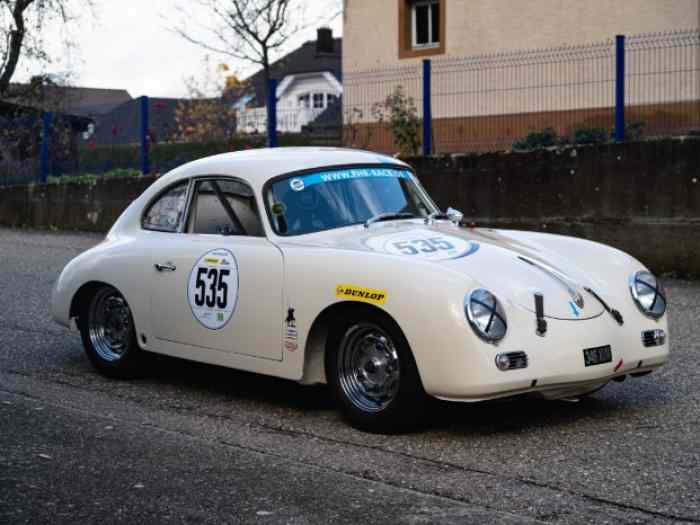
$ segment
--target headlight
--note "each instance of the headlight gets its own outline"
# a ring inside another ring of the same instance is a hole
[[[468,294],[465,298],[464,306],[466,315],[469,322],[476,335],[488,342],[496,342],[501,340],[506,335],[507,329],[507,322],[504,310],[497,298],[491,293],[484,289],[475,289]]]
[[[633,299],[643,314],[654,319],[658,319],[663,316],[666,310],[666,297],[664,289],[661,283],[649,271],[636,271],[630,278],[630,288]]]

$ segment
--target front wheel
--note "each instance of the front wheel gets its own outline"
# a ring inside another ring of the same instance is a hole
[[[378,433],[397,433],[417,427],[422,421],[426,399],[414,359],[407,342],[398,328],[386,320],[363,316],[348,322],[338,323],[331,332],[326,353],[326,376],[335,397],[345,417],[356,427],[366,431]]]
[[[133,320],[130,308],[124,297],[115,288],[106,285],[96,290],[92,297],[82,305],[79,321],[82,340],[87,356],[98,371],[106,376],[123,378],[132,377],[137,374],[141,352],[137,344]]]

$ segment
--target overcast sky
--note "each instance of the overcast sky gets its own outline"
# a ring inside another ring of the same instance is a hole
[[[203,58],[208,52],[214,64],[225,63],[242,78],[256,71],[248,64],[234,62],[231,58],[213,54],[185,41],[168,29],[180,18],[174,10],[175,0],[95,0],[96,15],[94,19],[87,17],[72,28],[71,35],[78,45],[77,49],[69,52],[65,51],[57,34],[49,35],[49,48],[58,59],[47,72],[73,71],[72,84],[79,86],[127,89],[133,97],[143,95],[167,97],[186,96],[184,78],[203,73]],[[340,3],[336,0],[310,0],[305,20],[324,22],[332,28],[335,36],[342,34],[342,17],[338,16],[328,23]],[[315,27],[310,27],[290,41],[287,52],[305,41],[315,39]],[[23,81],[40,70],[34,65],[25,63],[18,70],[14,80]],[[180,5],[187,2],[180,0]]]

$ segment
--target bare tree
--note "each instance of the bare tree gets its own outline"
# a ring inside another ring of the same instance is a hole
[[[212,96],[212,94],[221,94],[225,89],[225,84],[233,83],[235,76],[228,76],[223,82],[221,73],[225,73],[228,69],[227,65],[221,64],[214,70],[208,56],[204,58],[204,68],[205,74],[199,74],[184,80],[189,98],[178,102],[175,112],[175,118],[177,127],[170,139],[182,142],[228,142],[235,136],[237,118],[236,111],[226,103],[221,96]]]
[[[185,39],[206,49],[261,66],[264,72],[265,90],[271,77],[271,60],[288,41],[292,37],[307,26],[303,24],[305,4],[302,0],[190,0],[187,5],[194,3],[203,9],[207,23],[192,23],[196,18],[189,9],[181,6],[179,10],[183,17],[183,22],[173,29]]]
[[[79,4],[87,8],[91,6],[91,0],[0,0],[0,96],[4,95],[8,90],[11,80],[21,60],[24,59],[47,62],[50,57],[43,40],[44,30],[54,23],[66,24],[73,19],[73,14]]]

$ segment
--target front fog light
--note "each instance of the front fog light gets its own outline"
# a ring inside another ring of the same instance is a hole
[[[527,368],[528,364],[528,358],[526,353],[521,351],[516,352],[500,353],[495,356],[495,363],[498,369],[502,371]]]
[[[661,346],[665,343],[666,339],[666,334],[664,330],[659,329],[655,329],[642,332],[642,341],[644,346],[647,347]]]

